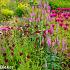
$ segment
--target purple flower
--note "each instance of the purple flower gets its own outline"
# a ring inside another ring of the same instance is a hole
[[[62,51],[68,50],[67,49],[67,44],[65,38],[63,38],[62,43]]]
[[[44,5],[44,8],[48,7],[47,6],[46,2]]]
[[[40,17],[36,18],[36,22],[40,22],[40,18],[38,18]]]
[[[47,39],[47,43],[50,48],[51,45],[51,38],[49,36]]]
[[[33,22],[35,20],[33,18],[29,18],[29,22]]]
[[[60,44],[60,40],[59,42],[58,36],[55,40],[56,43],[59,47]]]
[[[34,12],[30,14],[31,17],[35,16],[35,13]]]
[[[0,30],[7,31],[11,29],[8,27],[1,27]]]
[[[51,9],[50,6],[47,6],[47,11],[49,14]]]
[[[46,10],[42,10],[42,14],[46,14]]]

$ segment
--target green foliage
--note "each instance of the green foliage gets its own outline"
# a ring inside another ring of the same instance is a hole
[[[53,10],[54,9],[55,9],[59,7],[63,8],[67,7],[65,8],[69,8],[70,6],[69,2],[70,2],[69,0],[56,0],[52,1],[54,0],[49,0],[49,3]]]
[[[30,5],[38,6],[37,5],[39,4],[39,1],[35,0],[29,0]]]
[[[10,18],[14,15],[14,11],[13,10],[5,9],[1,9],[1,13],[5,18],[6,19]]]
[[[22,15],[24,15],[28,14],[29,10],[29,4],[25,3],[27,4],[19,3],[16,9],[16,15],[20,17],[22,17]]]

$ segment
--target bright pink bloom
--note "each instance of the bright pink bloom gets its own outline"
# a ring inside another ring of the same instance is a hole
[[[10,30],[10,27],[1,27],[0,30],[6,31]]]
[[[50,17],[56,17],[58,15],[56,13],[52,13],[51,15],[50,13]]]

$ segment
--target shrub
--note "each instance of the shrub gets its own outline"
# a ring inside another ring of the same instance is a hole
[[[22,15],[25,15],[29,10],[29,4],[26,3],[26,4],[19,3],[16,9],[16,14],[18,17],[22,17]]]
[[[54,9],[55,9],[59,7],[64,8],[69,8],[70,6],[69,1],[70,3],[70,0],[56,0],[52,1],[54,0],[49,0],[49,3],[53,10]]]
[[[14,11],[12,10],[7,9],[3,9],[2,8],[1,13],[5,18],[6,19],[10,18],[14,15]]]

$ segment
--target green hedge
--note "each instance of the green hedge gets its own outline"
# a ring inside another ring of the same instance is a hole
[[[70,8],[70,0],[48,0],[50,5],[52,8],[53,9],[55,9],[59,7],[64,8]]]

